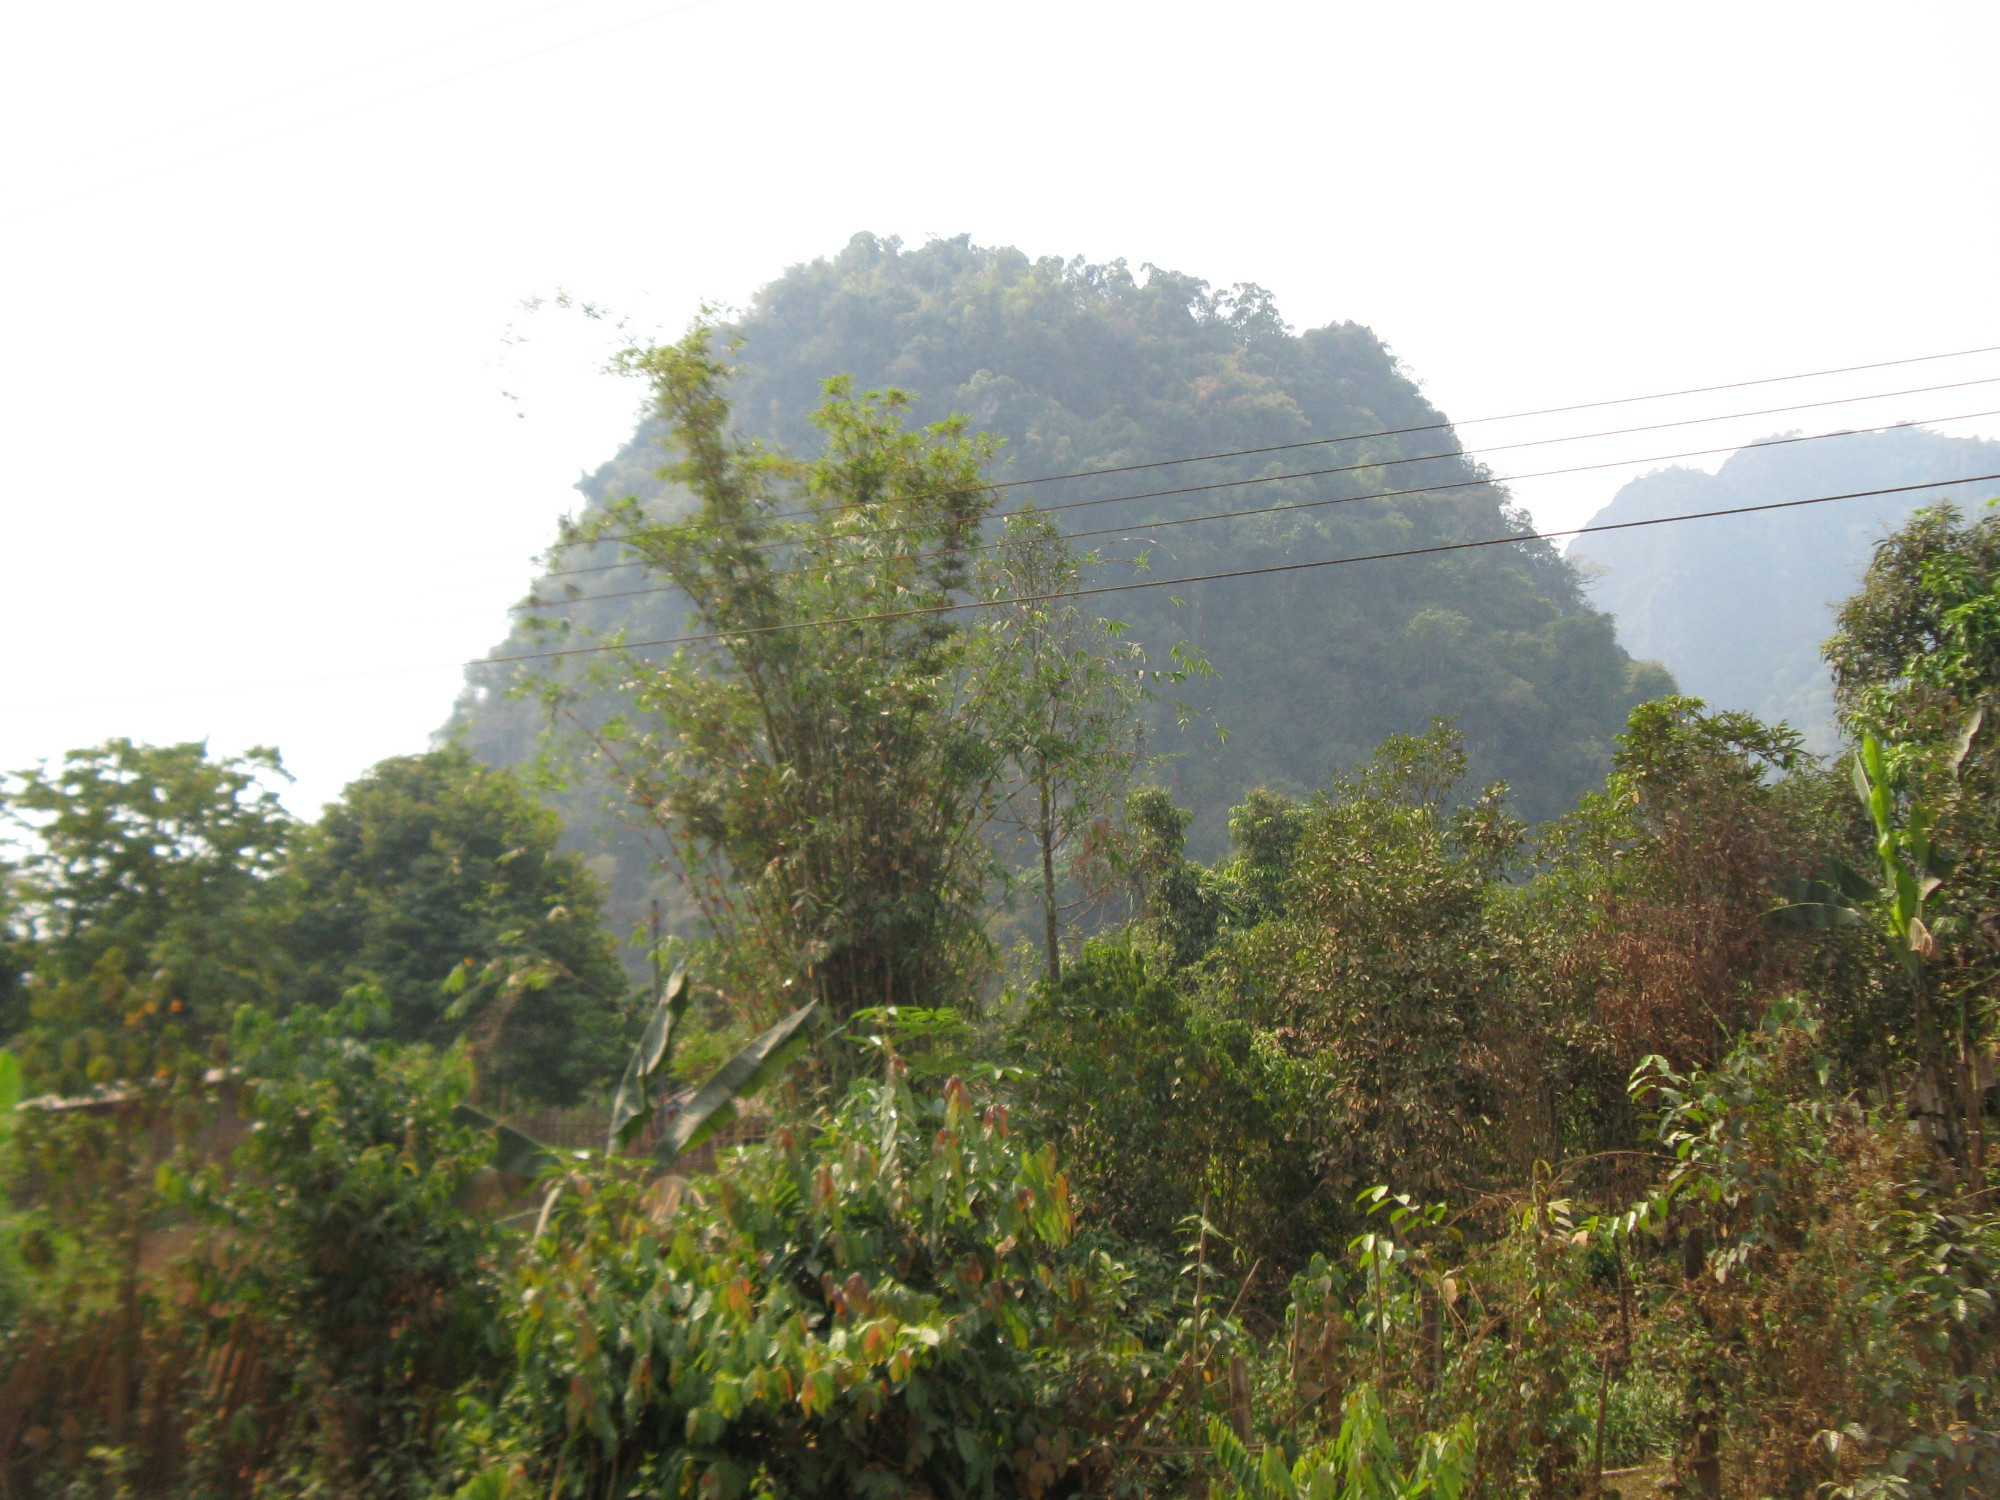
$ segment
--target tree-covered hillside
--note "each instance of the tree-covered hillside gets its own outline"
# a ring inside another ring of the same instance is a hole
[[[862,234],[833,257],[794,267],[762,290],[731,328],[741,341],[731,399],[745,427],[798,453],[816,451],[819,438],[805,422],[826,376],[851,371],[860,389],[895,385],[912,393],[915,423],[959,412],[1006,441],[991,477],[1008,485],[1000,506],[1057,506],[1225,481],[1267,481],[1057,512],[1059,521],[1104,555],[1098,577],[1129,581],[1137,565],[1166,578],[1525,532],[1527,520],[1466,456],[1445,421],[1373,332],[1350,322],[1294,333],[1267,292],[1246,284],[1223,292],[1182,273],[1027,256],[954,238],[913,249]],[[1635,702],[1665,689],[1664,673],[1635,667],[1555,551],[1536,545],[1126,593],[1102,602],[1162,664],[1176,641],[1192,642],[1216,669],[1173,692],[1207,717],[1180,731],[1171,703],[1156,704],[1153,749],[1175,757],[1162,771],[1176,797],[1196,810],[1191,847],[1206,854],[1222,848],[1226,811],[1251,786],[1314,789],[1363,759],[1382,737],[1456,715],[1477,778],[1509,780],[1525,814],[1550,817],[1604,774],[1614,734]],[[660,592],[591,600],[644,584],[633,572],[614,570],[544,578],[540,618],[654,639],[684,628],[685,602]],[[505,670],[474,671],[450,726],[482,758],[509,765],[532,755],[540,710],[505,696]],[[587,515],[630,493],[679,509],[653,473],[664,458],[652,424],[582,485]],[[1301,449],[1034,485],[1019,480],[1301,442]],[[614,547],[570,548],[551,566],[571,570],[618,561]],[[1351,503],[1188,524],[1189,518],[1327,500]],[[499,644],[502,653],[531,649],[549,638],[523,625]],[[629,899],[639,864],[635,854],[613,880]],[[1421,486],[1453,486],[1433,493],[1368,499]]]
[[[1834,748],[1832,688],[1819,648],[1833,630],[1833,606],[1857,587],[1876,542],[1921,506],[1946,498],[1964,505],[1984,499],[1989,486],[1948,486],[1733,519],[1585,536],[1570,554],[1591,575],[1591,600],[1617,619],[1621,640],[1633,654],[1665,663],[1686,690],[1717,707],[1751,712],[1768,721],[1784,720],[1802,731],[1813,749]],[[1593,518],[1590,525],[1919,483],[1933,478],[2000,471],[2000,443],[1947,436],[1910,426],[1807,443],[1749,446],[1730,457],[1715,474],[1673,467],[1631,481]]]

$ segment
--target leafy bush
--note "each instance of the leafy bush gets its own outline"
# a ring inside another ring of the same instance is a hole
[[[1637,1083],[1660,1107],[1659,1133],[1677,1163],[1652,1204],[1657,1220],[1680,1208],[1688,1225],[1693,1330],[1721,1433],[1758,1493],[1791,1493],[1843,1483],[1855,1492],[1963,1497],[1991,1494],[2000,1477],[2000,1434],[1989,1413],[2000,1370],[1994,1289],[2000,1282],[2000,1219],[1980,1191],[1954,1201],[1939,1191],[1939,1162],[1907,1130],[1829,1091],[1818,1020],[1800,1004],[1782,1003],[1715,1068],[1682,1076],[1654,1058]]]
[[[1266,1445],[1257,1460],[1220,1420],[1210,1424],[1209,1439],[1227,1479],[1210,1493],[1218,1500],[1414,1500],[1424,1496],[1453,1500],[1467,1494],[1475,1463],[1474,1425],[1471,1416],[1461,1417],[1446,1433],[1424,1435],[1413,1463],[1406,1468],[1378,1399],[1369,1386],[1357,1386],[1346,1399],[1338,1433],[1331,1441],[1313,1446],[1288,1466],[1278,1445]]]
[[[362,991],[332,1011],[304,1008],[280,1019],[246,1009],[233,1030],[234,1069],[202,1088],[162,1087],[29,1106],[11,1134],[27,1165],[32,1206],[9,1221],[0,1204],[0,1302],[13,1304],[0,1340],[0,1480],[23,1479],[33,1492],[224,1496],[269,1493],[377,1497],[429,1494],[431,1438],[459,1388],[492,1364],[494,1226],[467,1201],[492,1152],[492,1141],[451,1122],[470,1077],[466,1056],[360,1039],[382,1022],[380,999]]]
[[[245,1076],[251,1132],[226,1169],[205,1171],[188,1184],[189,1201],[225,1231],[213,1257],[197,1267],[205,1318],[200,1341],[206,1359],[242,1370],[228,1390],[233,1406],[189,1409],[192,1486],[233,1492],[246,1474],[291,1494],[385,1496],[427,1493],[431,1439],[462,1385],[494,1365],[494,1261],[500,1247],[489,1214],[466,1205],[492,1154],[492,1140],[453,1121],[453,1110],[471,1083],[467,1055],[358,1039],[388,1020],[381,998],[363,989],[329,1012],[305,1007],[278,1021],[254,1013],[240,1019],[235,1044]]]
[[[134,1455],[178,1447],[181,1413],[177,1399],[186,1353],[185,1298],[148,1271],[160,1248],[183,1229],[162,1201],[155,1168],[217,1114],[214,1100],[197,1086],[169,1078],[67,1100],[41,1099],[6,1105],[9,1119],[0,1132],[0,1351],[0,1488],[19,1478],[51,1488],[102,1468],[92,1450],[103,1449],[113,1470]]]
[[[1286,1037],[1289,1051],[1311,1056],[1320,1082],[1316,1112],[1326,1117],[1324,1171],[1339,1202],[1384,1179],[1431,1191],[1462,1183],[1485,1165],[1499,1098],[1498,1038],[1506,958],[1488,921],[1492,893],[1521,837],[1520,826],[1502,807],[1503,787],[1491,788],[1464,807],[1451,805],[1467,763],[1462,737],[1441,722],[1421,737],[1392,737],[1367,765],[1316,798],[1307,810],[1290,879],[1286,916],[1254,929],[1218,955],[1220,982],[1249,1017]]]
[[[612,1081],[626,1042],[625,981],[611,936],[602,928],[598,884],[576,856],[557,852],[560,823],[507,774],[478,765],[462,750],[450,748],[383,761],[354,783],[301,838],[288,868],[297,885],[298,912],[287,938],[299,970],[292,992],[309,1003],[330,1004],[355,983],[373,984],[390,1003],[390,1031],[398,1040],[445,1045],[463,1035],[472,1041],[483,1099],[567,1103]]]
[[[1287,1056],[1266,1034],[1202,1001],[1186,998],[1127,940],[1089,942],[1058,984],[1035,987],[1011,1032],[1019,1073],[1016,1089],[1030,1130],[1057,1143],[1076,1185],[1080,1205],[1096,1226],[1167,1254],[1179,1248],[1181,1220],[1199,1207],[1235,1249],[1241,1270],[1261,1259],[1279,1275],[1308,1256],[1339,1208],[1317,1193],[1319,1135],[1313,1127],[1318,1081],[1310,1067]]]
[[[1000,1105],[980,1106],[960,1081],[920,1094],[893,1062],[882,1082],[860,1082],[822,1130],[793,1125],[731,1157],[720,1175],[649,1188],[613,1167],[571,1173],[507,1289],[505,1331],[516,1361],[496,1401],[469,1407],[458,1432],[468,1495],[736,1494],[802,1495],[1043,1494],[1100,1459],[1107,1414],[1119,1403],[1119,1359],[1131,1351],[1118,1326],[1128,1275],[1106,1257],[1069,1248],[1074,1220],[1053,1152],[1015,1136]]]

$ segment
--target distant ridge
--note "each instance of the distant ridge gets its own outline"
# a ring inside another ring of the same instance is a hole
[[[1821,753],[1838,746],[1829,680],[1819,653],[1839,601],[1856,587],[1877,542],[1917,508],[1946,499],[1968,508],[1989,499],[1994,485],[1859,500],[1837,506],[1750,516],[1711,526],[1682,526],[1580,538],[1568,556],[1586,574],[1591,600],[1616,618],[1620,640],[1634,656],[1664,663],[1688,692],[1721,707],[1788,721]],[[1813,494],[1920,482],[1933,475],[1991,471],[2000,461],[2000,442],[1953,437],[1915,426],[1782,446],[1750,445],[1728,458],[1715,474],[1672,467],[1629,482],[1590,524],[1627,521],[1676,512],[1800,498]]]

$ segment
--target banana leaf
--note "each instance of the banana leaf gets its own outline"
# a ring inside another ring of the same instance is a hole
[[[606,1153],[616,1152],[644,1127],[655,1113],[657,1091],[651,1081],[669,1060],[676,1031],[689,999],[685,969],[677,967],[665,986],[663,994],[631,1056],[613,1102],[606,1142]]]
[[[736,1102],[751,1097],[775,1079],[809,1039],[804,1025],[819,1007],[813,1000],[761,1034],[718,1069],[678,1114],[657,1154],[662,1164],[671,1164],[677,1157],[703,1143],[737,1116]]]
[[[514,1176],[533,1179],[558,1159],[556,1153],[542,1143],[470,1105],[462,1103],[454,1107],[452,1117],[455,1123],[489,1133],[495,1140],[495,1152],[492,1164],[499,1172]]]

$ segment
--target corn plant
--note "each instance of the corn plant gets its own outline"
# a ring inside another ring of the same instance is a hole
[[[1956,1033],[1956,1088],[1948,1088],[1944,1079],[1945,1047],[1930,964],[1940,956],[1940,937],[1949,935],[1954,924],[1935,915],[1931,900],[1954,871],[1956,857],[1936,845],[1931,835],[1939,816],[1937,805],[1911,793],[1900,756],[1871,732],[1864,732],[1852,764],[1853,785],[1874,833],[1877,868],[1871,876],[1842,867],[1798,893],[1804,897],[1781,908],[1781,915],[1822,925],[1870,925],[1882,934],[1907,978],[1911,995],[1915,1070],[1910,1108],[1937,1144],[1959,1163],[1984,1155],[1983,1111],[1975,1097],[1969,990],[1959,993]],[[1944,763],[1954,786],[1985,716],[1982,708],[1965,720]]]

